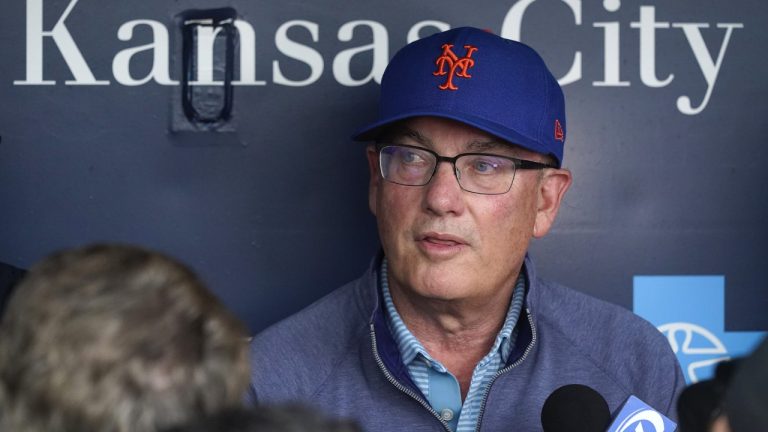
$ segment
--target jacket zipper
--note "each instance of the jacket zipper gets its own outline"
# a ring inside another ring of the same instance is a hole
[[[481,425],[489,393],[492,386],[498,377],[514,368],[523,362],[529,354],[537,340],[537,336],[536,329],[534,325],[532,315],[529,309],[527,307],[526,310],[531,328],[532,336],[531,342],[527,347],[520,359],[500,370],[494,375],[484,392],[477,419],[477,424],[474,432],[479,432]]]
[[[370,323],[370,333],[372,341],[372,350],[376,362],[388,381],[396,388],[416,401],[439,420],[446,432],[452,432],[449,426],[431,406],[428,402],[423,399],[409,388],[403,385],[393,377],[384,364],[378,352],[377,347],[374,325]]]

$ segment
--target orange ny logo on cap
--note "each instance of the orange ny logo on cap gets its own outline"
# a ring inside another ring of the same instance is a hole
[[[453,84],[453,77],[456,76],[464,78],[471,78],[467,71],[474,66],[474,60],[470,58],[477,49],[476,47],[469,45],[463,45],[466,51],[464,57],[460,58],[451,50],[453,44],[442,44],[443,53],[436,59],[437,70],[433,72],[433,76],[448,76],[446,81],[437,87],[442,90],[458,90],[457,86]]]

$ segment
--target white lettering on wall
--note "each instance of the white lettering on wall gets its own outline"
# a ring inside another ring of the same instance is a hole
[[[381,78],[388,62],[388,34],[386,28],[380,23],[373,21],[361,21],[348,22],[340,27],[338,34],[338,39],[343,42],[347,42],[351,41],[356,28],[360,26],[367,26],[371,29],[372,35],[372,43],[354,48],[345,49],[338,53],[333,62],[333,75],[340,84],[347,86],[360,86],[374,79],[376,83],[381,83]],[[353,56],[367,51],[371,51],[373,55],[373,59],[370,73],[362,79],[356,80],[351,76],[350,65]]]
[[[521,34],[522,21],[525,11],[535,0],[521,0],[514,4],[510,9],[504,19],[501,31],[501,36],[510,39],[518,41],[522,41]],[[562,86],[578,81],[582,78],[582,71],[581,67],[582,61],[582,53],[576,50],[571,67],[564,77],[558,79],[558,83]],[[572,11],[576,25],[581,25],[581,0],[562,0]]]
[[[117,33],[118,39],[129,42],[133,36],[133,32],[136,27],[142,25],[148,26],[153,32],[153,42],[136,47],[123,49],[114,56],[112,67],[116,82],[128,86],[135,86],[144,84],[154,79],[160,85],[175,85],[179,82],[170,79],[169,72],[169,39],[166,27],[162,23],[152,20],[135,20],[127,22],[120,26]],[[133,56],[144,51],[153,51],[153,61],[151,70],[145,77],[138,79],[133,78],[130,73],[130,63]]]
[[[655,8],[651,6],[644,6],[640,8],[640,21],[630,23],[631,28],[638,28],[640,33],[640,74],[642,82],[649,87],[663,87],[669,84],[673,80],[674,75],[670,74],[663,80],[659,80],[656,76],[656,69],[655,65],[656,55],[655,30],[669,28],[670,24],[667,22],[655,22]]]
[[[43,80],[43,42],[45,37],[51,37],[73,75],[74,80],[65,81],[65,84],[74,85],[106,85],[110,82],[96,79],[75,42],[64,23],[68,16],[79,0],[71,1],[53,28],[49,31],[43,31],[43,0],[27,0],[26,41],[26,79],[13,81],[15,85],[54,85],[56,80]]]
[[[718,23],[716,27],[727,29],[721,45],[716,62],[713,62],[699,29],[709,27],[709,25],[704,23],[676,23],[672,27],[682,28],[697,61],[701,71],[707,83],[707,89],[704,97],[699,107],[693,108],[690,97],[686,96],[680,96],[677,100],[677,109],[684,114],[693,115],[700,113],[707,105],[715,85],[732,32],[736,28],[743,28],[743,24],[739,23]]]
[[[255,33],[253,27],[247,22],[241,20],[237,20],[233,23],[238,31],[240,48],[240,76],[238,80],[232,82],[233,85],[266,85],[265,81],[256,79],[256,59],[255,54],[256,46]]]
[[[195,80],[189,82],[190,85],[222,85],[224,81],[213,81],[213,75],[214,65],[213,56],[215,39],[217,35],[222,29],[222,27],[204,26],[196,26],[194,30],[197,34],[197,51],[196,56],[197,62],[196,66],[197,76]]]
[[[593,27],[604,29],[604,77],[602,81],[594,81],[592,84],[597,87],[606,86],[616,87],[629,86],[630,82],[620,80],[620,27],[619,22],[594,22]],[[605,9],[610,12],[616,12],[620,7],[620,0],[605,0],[603,3]]]
[[[623,24],[619,21],[592,22],[591,27],[602,29],[604,66],[601,78],[590,83],[595,87],[627,87],[632,84],[621,76],[621,66],[627,62],[621,51],[622,26],[638,30],[639,50],[636,54],[642,84],[647,87],[658,88],[669,86],[675,78],[674,73],[657,71],[657,30],[666,31],[664,41],[675,34],[685,38],[706,84],[706,91],[698,104],[694,103],[691,95],[680,95],[675,102],[680,113],[691,115],[702,113],[710,101],[734,31],[745,26],[741,23],[693,23],[656,20],[656,7],[640,5],[638,20]],[[54,85],[58,82],[44,75],[45,54],[52,55],[43,49],[51,40],[71,72],[73,79],[64,81],[68,85],[109,85],[110,81],[97,79],[65,23],[80,0],[71,0],[50,30],[44,30],[44,0],[26,0],[26,67],[24,80],[13,80],[14,85]],[[112,73],[116,82],[128,86],[137,86],[152,82],[162,85],[179,85],[170,75],[170,49],[168,28],[158,20],[136,19],[120,25],[117,31],[117,39],[126,42],[132,40],[135,28],[146,26],[152,33],[152,43],[118,50],[112,61]],[[353,87],[372,82],[380,83],[389,58],[390,46],[388,30],[382,23],[371,20],[357,20],[344,23],[338,28],[337,37],[340,42],[352,42],[355,33],[371,31],[371,43],[343,49],[332,55],[332,76],[340,85]],[[274,39],[275,49],[286,58],[272,60],[272,83],[292,87],[308,86],[318,81],[324,72],[326,58],[311,44],[306,45],[290,38],[288,33],[307,32],[315,44],[320,40],[320,25],[309,20],[291,20],[278,26]],[[222,85],[221,80],[215,79],[215,41],[223,28],[200,24],[195,30],[197,34],[195,52],[197,75],[191,85]],[[268,81],[256,79],[256,40],[254,27],[248,22],[236,19],[233,23],[239,35],[239,75],[231,84],[241,86],[265,86]],[[517,0],[507,11],[501,26],[501,36],[520,41],[526,11],[537,0]],[[582,77],[582,51],[576,46],[567,47],[572,39],[563,38],[563,50],[574,52],[569,69],[558,81],[563,86],[580,81]],[[412,42],[435,31],[443,31],[451,28],[447,22],[423,19],[407,29],[407,42]],[[152,55],[151,70],[142,77],[132,77],[130,66],[136,55],[150,51]],[[582,25],[582,0],[559,0],[555,7],[567,7],[577,28]],[[714,47],[707,47],[701,30],[715,27],[725,31],[716,56]],[[351,65],[359,55],[371,56],[370,70],[361,77],[352,77]],[[285,76],[289,61],[297,61],[310,67],[308,75],[299,79]],[[621,0],[602,0],[603,8],[608,12],[617,12],[621,7]]]
[[[294,26],[304,28],[309,31],[314,42],[319,41],[319,28],[318,24],[308,21],[302,20],[292,20],[281,25],[278,29],[275,36],[275,43],[278,50],[282,53],[289,57],[303,62],[310,66],[311,71],[310,76],[303,80],[296,81],[286,78],[283,74],[278,60],[273,60],[273,79],[274,83],[287,86],[307,86],[317,81],[323,72],[324,64],[322,56],[314,49],[298,43],[288,38],[287,33],[289,28]]]

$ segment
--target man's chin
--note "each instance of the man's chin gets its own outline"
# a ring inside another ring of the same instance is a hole
[[[421,292],[425,295],[432,296],[436,298],[448,299],[461,298],[460,292],[467,286],[472,286],[473,284],[470,280],[471,270],[462,270],[461,267],[453,265],[450,263],[440,263],[423,267],[417,270],[416,277],[412,279]]]

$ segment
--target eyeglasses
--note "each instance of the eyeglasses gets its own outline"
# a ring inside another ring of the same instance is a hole
[[[464,153],[451,157],[442,156],[428,149],[409,145],[389,144],[378,144],[379,162],[382,177],[386,180],[396,184],[410,186],[422,186],[428,184],[434,175],[440,162],[451,163],[457,180],[462,189],[469,192],[488,195],[504,194],[510,190],[517,169],[533,169],[556,168],[552,165],[498,155],[482,153]]]

